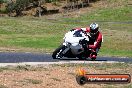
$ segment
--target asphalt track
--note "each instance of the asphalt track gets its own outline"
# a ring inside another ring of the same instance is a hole
[[[85,60],[80,60],[79,60],[75,58],[71,58],[73,59],[69,58],[68,59],[66,58],[61,60],[53,59],[52,60],[51,54],[43,54],[29,53],[21,53],[7,52],[0,52],[0,64],[3,63],[16,63],[31,62],[41,62],[39,63],[44,62],[56,62],[65,61],[63,62],[73,61],[80,62],[78,61],[83,61]],[[86,60],[84,61],[90,62],[94,62],[98,61],[99,62],[103,61],[106,62],[111,61],[115,62],[119,62],[132,63],[132,58],[124,58],[110,57],[97,57],[96,61],[90,61],[92,60],[88,59]]]

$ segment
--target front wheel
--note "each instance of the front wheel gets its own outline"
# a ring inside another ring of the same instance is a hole
[[[59,47],[53,52],[52,57],[54,59],[59,59],[63,57],[62,51],[63,52],[65,50],[65,46],[63,45],[62,45]]]

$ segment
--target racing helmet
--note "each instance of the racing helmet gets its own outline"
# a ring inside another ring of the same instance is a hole
[[[90,24],[90,34],[92,35],[96,35],[98,33],[99,25],[97,23],[94,23]]]

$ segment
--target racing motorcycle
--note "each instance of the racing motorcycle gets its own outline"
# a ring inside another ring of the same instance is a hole
[[[62,59],[63,57],[72,58],[77,58],[82,60],[86,60],[89,56],[91,52],[87,47],[87,46],[89,42],[89,37],[85,35],[87,35],[87,33],[86,33],[82,30],[71,30],[69,31],[65,34],[65,35],[63,39],[64,39],[64,41],[62,45],[61,45],[53,52],[52,57],[54,59]],[[96,59],[91,59],[94,60]]]

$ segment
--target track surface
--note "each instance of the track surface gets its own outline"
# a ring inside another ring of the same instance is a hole
[[[51,54],[41,54],[27,53],[13,53],[1,52],[0,55],[0,63],[14,63],[29,62],[52,62],[67,61],[65,62],[70,61],[81,61],[75,58],[73,59],[68,59],[56,60],[52,59]],[[131,63],[132,62],[132,58],[122,58],[108,57],[99,57],[95,60],[98,61],[107,61],[105,62],[110,61],[115,61],[128,63],[129,61]],[[87,61],[91,61],[89,58]]]

